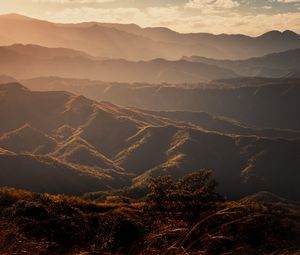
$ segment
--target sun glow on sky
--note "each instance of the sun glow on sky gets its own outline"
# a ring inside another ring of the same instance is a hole
[[[115,23],[135,23],[143,27],[150,26],[165,26],[180,32],[199,32],[222,33],[240,33],[252,35],[258,35],[270,30],[284,30],[289,29],[294,31],[300,33],[300,0],[150,0],[44,0],[10,0],[0,2],[0,13],[17,13],[40,19],[61,23],[74,23],[86,21],[112,22]]]

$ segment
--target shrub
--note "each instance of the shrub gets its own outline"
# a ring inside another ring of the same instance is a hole
[[[150,191],[147,197],[148,202],[152,208],[161,211],[177,213],[183,213],[196,214],[199,212],[207,209],[218,201],[223,201],[222,196],[217,191],[217,182],[212,179],[212,171],[202,170],[190,174],[176,181],[169,176],[157,177],[152,179],[149,187]]]

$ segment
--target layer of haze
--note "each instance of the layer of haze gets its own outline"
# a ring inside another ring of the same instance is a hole
[[[300,33],[300,1],[296,0],[204,0],[154,0],[152,1],[142,0],[34,0],[12,0],[8,1],[1,1],[0,6],[0,14],[11,13],[17,13],[40,19],[45,19],[53,22],[66,23],[74,23],[86,21],[92,21],[122,23],[135,23],[143,27],[154,26],[162,26],[170,28],[180,32],[196,32],[225,33],[239,33],[251,35],[258,35],[270,30],[284,30],[289,29]]]

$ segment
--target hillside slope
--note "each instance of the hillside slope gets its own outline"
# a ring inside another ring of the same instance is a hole
[[[104,99],[120,105],[131,106],[158,111],[164,110],[181,111],[203,111],[216,116],[222,116],[236,120],[246,124],[263,128],[278,128],[300,130],[300,124],[298,116],[300,115],[299,108],[300,110],[299,102],[300,88],[299,84],[271,84],[267,86],[261,86],[259,85],[250,87],[228,88],[218,89],[220,88],[187,88],[171,86],[124,86],[116,85],[110,86],[106,89],[104,94],[100,95],[99,100]]]
[[[37,156],[21,154],[16,154],[8,152],[1,152],[0,155],[0,187],[12,187],[29,190],[37,192],[45,192],[59,194],[79,195],[84,193],[106,188],[110,182],[109,178],[103,178],[100,173],[98,174],[91,174],[77,167],[67,164],[46,156]]]
[[[44,91],[50,90],[55,91],[62,89],[73,93],[80,94],[97,101],[108,101],[119,105],[128,106],[157,111],[173,111],[190,112],[179,117],[177,112],[177,120],[181,120],[188,121],[208,129],[206,121],[198,115],[203,121],[195,121],[196,115],[191,112],[205,112],[214,116],[220,116],[238,121],[248,126],[252,126],[260,128],[271,128],[292,129],[296,131],[300,129],[299,114],[300,80],[289,78],[280,79],[258,78],[245,78],[223,79],[192,86],[163,84],[159,85],[140,83],[135,84],[113,83],[107,83],[95,80],[71,79],[67,79],[56,77],[42,77],[33,79],[23,80],[24,84],[33,90]],[[259,132],[246,132],[237,127],[233,133],[240,134],[248,134],[267,135]],[[174,118],[174,114],[171,113],[167,118]],[[213,130],[217,131],[221,129],[216,127]],[[222,132],[227,132],[225,127]],[[228,123],[223,125],[233,125]]]
[[[16,178],[21,170],[32,183],[32,189],[41,191],[41,179],[60,179],[62,190],[64,181],[74,179],[79,182],[81,178],[93,178],[86,181],[88,189],[80,188],[77,193],[125,186],[146,187],[149,176],[161,174],[171,174],[175,179],[202,168],[213,169],[217,180],[221,183],[220,188],[223,194],[236,198],[262,190],[267,190],[297,200],[300,196],[298,188],[300,161],[299,163],[300,139],[261,138],[256,136],[231,135],[220,132],[208,131],[193,124],[181,122],[138,109],[124,108],[105,102],[100,103],[65,92],[41,92],[31,91],[18,83],[0,85],[0,118],[7,121],[1,125],[0,134],[1,148],[3,148],[3,170],[1,169],[4,178],[0,178],[0,186],[14,186],[30,189],[30,185],[22,183],[22,179]],[[49,180],[49,186],[45,186],[43,191],[54,192],[56,191]],[[65,193],[72,192],[67,187]],[[13,154],[6,155],[11,149]],[[14,183],[17,179],[21,183]],[[46,161],[48,166],[43,166]],[[53,165],[58,167],[53,169]]]

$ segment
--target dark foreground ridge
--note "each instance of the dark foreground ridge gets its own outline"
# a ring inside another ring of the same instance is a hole
[[[300,249],[300,219],[299,204],[290,205],[281,202],[286,200],[272,198],[263,202],[256,202],[255,196],[247,198],[237,202],[227,201],[215,192],[216,183],[210,177],[210,172],[199,172],[185,177],[176,182],[166,177],[153,179],[149,194],[143,202],[135,203],[130,203],[126,200],[122,203],[100,203],[73,197],[33,193],[14,189],[0,189],[0,254],[201,254],[205,255],[226,254],[294,254]]]

